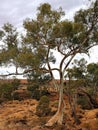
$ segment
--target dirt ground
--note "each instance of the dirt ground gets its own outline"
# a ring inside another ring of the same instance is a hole
[[[26,100],[20,101],[14,100],[16,101],[9,101],[1,104],[0,107],[0,130],[98,130],[98,109],[89,110],[85,110],[85,111],[79,108],[77,110],[77,115],[78,115],[81,122],[80,125],[76,125],[74,122],[73,118],[70,115],[69,107],[67,103],[66,106],[66,107],[64,119],[64,125],[62,126],[58,126],[56,125],[50,128],[45,127],[45,123],[49,120],[56,111],[57,110],[57,106],[56,102],[58,102],[53,100],[51,102],[52,114],[48,116],[44,117],[38,117],[36,114],[36,107],[38,103],[39,102],[33,99],[28,99]]]

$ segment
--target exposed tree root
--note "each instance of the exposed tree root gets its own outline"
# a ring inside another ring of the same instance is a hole
[[[57,124],[62,125],[63,121],[63,119],[65,107],[64,101],[62,101],[60,106],[59,106],[58,110],[54,116],[45,124],[45,126],[50,127],[57,123]]]
[[[45,124],[45,126],[50,127],[57,123],[57,124],[62,125],[63,121],[63,117],[65,108],[65,103],[63,97],[63,81],[60,88],[59,99],[58,110],[54,116]]]
[[[45,126],[50,127],[57,123],[58,124],[62,125],[63,118],[63,114],[59,112],[57,112],[45,125]]]

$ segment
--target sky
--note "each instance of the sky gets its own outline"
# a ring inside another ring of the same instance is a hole
[[[43,3],[47,3],[51,4],[52,8],[55,9],[59,9],[57,8],[62,7],[65,12],[66,15],[65,15],[64,19],[67,19],[65,18],[72,20],[74,13],[80,9],[81,8],[85,8],[89,5],[88,1],[90,0],[0,0],[0,28],[5,24],[3,23],[7,23],[8,22],[12,24],[19,29],[20,32],[22,30],[22,26],[23,22],[26,18],[35,18],[36,16],[36,12],[38,6],[39,8],[39,5]],[[91,49],[90,52],[91,57],[89,58],[87,57],[88,62],[98,62],[98,55],[97,53],[98,47],[95,47]],[[0,73],[6,71],[6,69],[0,68]],[[78,55],[77,58],[79,58],[82,56]],[[10,67],[9,70],[10,72]],[[59,62],[58,60],[57,62]]]
[[[77,10],[82,7],[82,8],[86,6],[84,5],[87,5],[87,0],[0,0],[0,25],[1,27],[4,23],[9,22],[13,24],[14,25],[18,26],[22,25],[23,20],[28,17],[33,17],[33,19],[36,15],[36,10],[38,6],[42,3],[47,3],[51,4],[53,9],[59,9],[57,8],[62,7],[65,12],[66,12],[66,16],[69,18],[73,16],[71,15]]]

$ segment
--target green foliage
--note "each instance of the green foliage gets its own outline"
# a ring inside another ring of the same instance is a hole
[[[92,74],[94,74],[95,71],[95,74],[98,67],[98,64],[96,63],[91,63],[89,64],[88,64],[87,68],[89,73]]]
[[[40,5],[40,7],[38,7],[38,9],[41,13],[44,17],[44,15],[49,15],[51,11],[51,6],[47,3],[43,3],[45,4]]]
[[[15,65],[16,67],[16,60],[19,52],[18,43],[19,42],[18,39],[18,32],[16,30],[11,24],[7,23],[5,25],[4,23],[4,27],[3,25],[1,32],[2,30],[2,35],[1,40],[4,44],[5,45],[1,48],[0,55],[0,60],[1,64],[0,65],[7,65],[11,63]]]
[[[81,108],[84,109],[91,109],[91,106],[87,97],[83,96],[79,96],[81,97],[78,97],[77,101],[78,105],[81,105]]]
[[[81,23],[84,27],[85,28],[83,32],[84,33],[80,33],[83,34],[79,36],[81,41],[83,41],[84,37],[86,37],[87,35],[88,39],[84,45],[84,47],[86,47],[90,45],[93,39],[97,42],[98,40],[98,35],[95,34],[95,32],[98,32],[98,24],[95,24],[98,22],[96,20],[98,16],[98,12],[95,10],[98,10],[98,1],[97,0],[93,3],[95,4],[92,4],[91,8],[90,8],[86,10],[84,10],[82,9],[77,12],[74,18],[74,19],[76,23]],[[90,34],[89,37],[87,31],[86,30],[91,28],[92,28],[93,28],[91,32],[89,29]],[[92,27],[95,26],[94,28]]]
[[[12,99],[11,93],[13,92],[14,88],[11,83],[1,83],[0,86],[0,98],[4,99],[2,98],[4,98],[8,100]]]
[[[71,60],[69,60],[66,64],[65,68],[63,69],[63,67],[65,60],[69,59],[71,59],[67,57],[73,57],[78,53],[88,53],[88,50],[92,47],[96,45],[97,45],[98,38],[97,34],[98,30],[98,25],[96,20],[97,14],[98,16],[96,9],[97,11],[98,5],[97,7],[98,2],[94,2],[94,4],[89,8],[85,10],[81,10],[76,13],[73,21],[65,20],[61,20],[61,19],[65,14],[62,9],[62,8],[57,9],[59,10],[53,10],[50,4],[46,3],[40,5],[37,9],[37,15],[36,19],[26,19],[23,24],[23,26],[26,32],[26,34],[21,37],[21,42],[18,38],[18,33],[16,29],[10,24],[9,23],[5,24],[4,25],[0,31],[0,37],[3,42],[4,42],[5,46],[1,49],[0,54],[0,65],[5,65],[11,64],[11,63],[15,65],[17,69],[17,71],[19,67],[23,68],[25,73],[29,73],[31,71],[35,71],[40,72],[41,76],[44,73],[50,73],[52,79],[53,75],[52,70],[50,66],[50,63],[55,63],[56,59],[53,54],[52,51],[54,49],[62,55],[64,56],[64,58],[60,63],[60,68],[57,67],[53,70],[57,70],[60,72],[58,73],[63,73],[63,70],[65,71]],[[76,69],[76,73],[82,74],[81,73],[81,71]],[[48,69],[46,67],[47,65]]]
[[[20,101],[26,99],[30,99],[31,97],[31,93],[30,92],[25,90],[21,91],[22,90],[18,91],[17,90],[13,92],[12,96],[13,100],[19,100]]]
[[[87,75],[86,76],[89,81],[89,87],[90,85],[93,89],[92,90],[94,95],[97,95],[95,94],[98,90],[98,86],[97,88],[98,84],[98,63],[91,63],[87,65]]]
[[[63,35],[64,37],[64,35],[68,37],[72,35],[73,29],[73,23],[68,21],[65,21],[61,23],[61,32]]]
[[[18,79],[13,79],[13,81],[11,83],[14,88],[14,90],[17,90],[18,89],[20,84],[20,80]]]
[[[98,63],[90,63],[92,64],[88,64],[87,68],[88,74],[88,76],[90,76],[92,80],[96,82],[98,78]]]
[[[45,85],[49,82],[50,78],[50,76],[43,73],[42,75],[41,73],[36,71],[37,72],[33,71],[32,72],[28,74],[28,80],[29,84],[27,88],[32,94],[32,98],[39,100],[41,96],[46,95],[50,94],[49,93],[47,90],[46,86]]]
[[[36,84],[32,86],[28,86],[27,88],[29,92],[30,90],[31,94],[31,96],[34,100],[35,99],[39,100],[42,96],[47,95],[49,95],[49,93],[45,88],[41,89],[39,88],[41,87]]]
[[[49,107],[49,103],[50,101],[48,97],[46,96],[42,96],[40,99],[40,100],[36,108],[36,114],[39,116],[45,116],[49,114],[51,110]]]
[[[14,92],[12,96],[13,100],[17,100],[21,101],[21,97],[20,97],[18,92]]]
[[[40,88],[39,87],[36,83],[35,85],[31,86],[28,86],[28,90],[32,92]]]
[[[30,86],[29,87],[28,85],[27,90],[31,92],[31,96],[34,100],[35,99],[39,100],[40,98],[40,90],[38,90],[39,88],[39,86],[35,84],[36,85]]]
[[[53,102],[52,107],[53,107],[57,108],[59,103],[57,100]]]
[[[50,102],[49,98],[46,96],[42,96],[39,102],[39,105],[43,105],[41,104],[45,105],[46,103],[48,107],[49,106],[49,102]]]
[[[38,20],[42,22],[44,21],[45,22],[49,25],[51,26],[51,23],[56,23],[60,20],[61,16],[65,15],[64,14],[64,11],[63,13],[62,8],[58,8],[60,9],[58,11],[52,10],[51,5],[47,3],[43,3],[45,4],[41,4],[38,8],[38,12],[37,19]]]
[[[83,80],[85,76],[86,72],[86,70],[87,66],[86,68],[87,61],[83,58],[79,60],[75,59],[72,64],[74,66],[70,69],[69,67],[67,70],[67,72],[66,77],[67,77],[72,80],[72,79]]]
[[[0,84],[0,94],[1,102],[5,100],[12,100],[13,98],[13,94],[12,93],[16,90],[17,90],[20,84],[20,81],[17,79],[13,79],[13,81],[12,82],[2,81]]]
[[[82,59],[79,60],[79,61],[75,59],[73,63],[72,62],[73,67],[72,68],[68,68],[67,71],[67,73],[65,77],[66,77],[68,78],[70,83],[68,83],[68,85],[70,84],[70,86],[83,87],[88,87],[88,90],[90,90],[91,94],[95,95],[95,94],[98,90],[97,88],[98,84],[98,79],[97,81],[98,77],[98,63],[91,63],[87,65],[87,63],[84,58]]]

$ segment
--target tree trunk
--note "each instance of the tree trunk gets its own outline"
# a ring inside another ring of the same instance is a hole
[[[61,85],[59,93],[59,100],[58,109],[55,115],[47,122],[45,126],[49,126],[47,127],[52,126],[56,123],[60,125],[62,125],[63,121],[63,117],[65,108],[65,105],[63,97],[63,83],[61,83]]]
[[[73,104],[71,110],[72,108],[72,117],[73,117],[75,122],[77,125],[80,124],[80,121],[77,115],[76,110],[77,97],[77,94],[74,94],[73,99]]]
[[[70,92],[71,91],[67,92],[68,100],[70,106],[71,112],[71,116],[73,117],[76,124],[80,124],[80,121],[78,117],[77,118],[76,107],[77,98],[75,93],[74,97]]]

